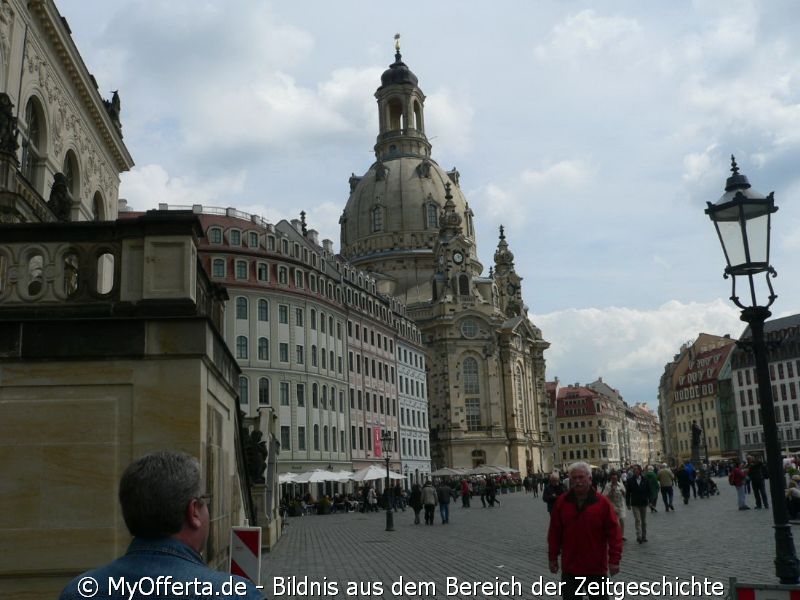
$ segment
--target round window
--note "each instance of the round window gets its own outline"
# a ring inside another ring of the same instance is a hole
[[[472,319],[465,319],[462,323],[461,327],[461,331],[463,336],[469,338],[474,338],[478,333],[478,327],[476,322]]]

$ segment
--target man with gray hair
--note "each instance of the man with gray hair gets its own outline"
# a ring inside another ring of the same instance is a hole
[[[558,497],[551,513],[548,535],[549,568],[552,573],[559,572],[559,554],[561,558],[563,600],[582,598],[589,583],[597,587],[600,592],[589,597],[605,598],[606,578],[619,572],[622,549],[622,534],[616,511],[608,499],[594,490],[591,485],[591,468],[586,462],[577,462],[569,466],[570,490]]]
[[[134,537],[125,555],[110,563],[76,577],[62,591],[60,600],[77,600],[85,598],[125,598],[129,600],[141,600],[145,598],[192,598],[206,596],[252,600],[261,600],[263,596],[253,583],[243,578],[209,569],[201,555],[209,535],[211,496],[201,492],[200,464],[194,457],[183,453],[164,451],[144,456],[127,467],[120,481],[119,496],[123,517],[129,531]]]

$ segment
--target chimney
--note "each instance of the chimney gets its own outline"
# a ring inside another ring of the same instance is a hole
[[[297,219],[291,219],[291,224],[295,229],[298,233],[302,233],[302,224],[301,220]]]
[[[314,244],[318,246],[319,245],[318,236],[318,231],[313,229],[309,229],[307,232],[307,239],[308,239]]]
[[[330,255],[333,255],[333,241],[329,239],[324,239],[322,244],[324,251]]]

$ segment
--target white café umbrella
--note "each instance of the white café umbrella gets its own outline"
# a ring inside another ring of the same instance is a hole
[[[337,481],[336,475],[330,471],[322,469],[317,469],[297,475],[293,481],[295,483],[317,483],[331,481]]]
[[[290,483],[295,482],[295,478],[297,477],[297,473],[288,472],[279,475],[279,484]]]
[[[438,477],[446,477],[450,476],[454,477],[466,475],[466,470],[447,467],[443,467],[430,473],[431,476]]]
[[[385,468],[375,465],[370,465],[370,466],[355,472],[350,477],[351,480],[356,481],[370,481],[385,478],[387,473]],[[390,471],[389,474],[390,479],[404,479],[403,475]]]

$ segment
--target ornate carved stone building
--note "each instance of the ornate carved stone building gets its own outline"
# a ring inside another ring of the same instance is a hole
[[[0,223],[105,220],[116,219],[119,174],[133,167],[133,161],[122,140],[119,96],[115,91],[109,101],[101,97],[95,79],[87,70],[71,37],[69,26],[51,0],[1,0],[0,5]]]
[[[379,113],[379,131],[375,147],[376,160],[363,176],[350,176],[350,196],[341,218],[341,253],[351,264],[373,274],[381,291],[400,298],[422,331],[427,354],[431,436],[431,458],[434,466],[472,466],[484,463],[510,466],[524,471],[550,470],[552,458],[543,352],[549,345],[529,318],[522,297],[521,281],[502,229],[492,268],[486,277],[478,255],[473,213],[460,187],[458,170],[444,171],[431,156],[431,146],[425,134],[424,97],[416,76],[401,59],[398,44],[394,62],[383,74],[376,95]]]

